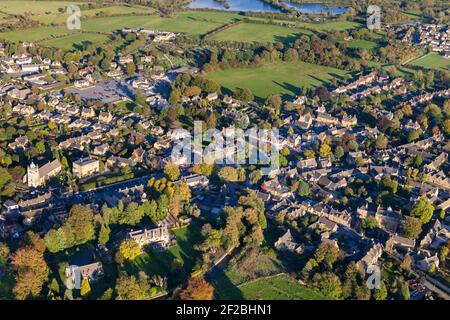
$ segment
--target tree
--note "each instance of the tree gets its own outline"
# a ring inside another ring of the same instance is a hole
[[[344,155],[344,148],[343,150],[342,146],[337,146],[335,150],[335,151],[334,155],[336,159],[341,159]]]
[[[386,149],[388,142],[388,141],[387,137],[383,134],[378,135],[378,136],[376,140],[376,148],[379,149]]]
[[[53,253],[78,245],[82,244],[95,239],[95,233],[94,214],[90,208],[80,205],[74,205],[70,211],[69,216],[65,223],[60,228],[51,230],[45,235],[44,239],[48,250]]]
[[[421,198],[414,204],[411,210],[411,216],[418,218],[425,224],[429,222],[431,220],[433,213],[435,209],[433,205],[429,200],[425,198]]]
[[[325,272],[323,273],[316,273],[313,278],[313,286],[326,296],[333,299],[337,299],[341,297],[342,293],[342,289],[341,282],[338,276],[331,272]]]
[[[375,217],[371,216],[368,216],[367,218],[363,220],[363,228],[368,229],[375,229],[379,227],[378,221],[377,221]]]
[[[116,300],[141,300],[145,298],[148,292],[143,291],[147,288],[143,288],[135,276],[128,276],[125,274],[121,274],[117,280],[115,288],[116,296]]]
[[[134,75],[134,74],[136,70],[136,65],[132,62],[128,64],[126,70],[127,68],[127,75],[130,76]]]
[[[302,180],[300,180],[298,188],[298,192],[299,196],[304,197],[309,196],[310,194],[310,188],[308,183]]]
[[[88,278],[83,278],[81,285],[80,294],[82,297],[86,297],[91,293],[91,289]]]
[[[412,239],[416,239],[420,234],[422,230],[422,223],[420,219],[412,217],[406,217],[402,224],[403,230],[403,232],[407,238]]]
[[[110,229],[107,225],[103,224],[101,224],[101,225],[98,237],[98,243],[104,245],[109,241],[110,233],[111,230]]]
[[[402,269],[406,271],[410,271],[411,270],[412,260],[410,255],[408,254],[406,254],[401,264],[400,265],[401,269]]]
[[[245,89],[240,88],[236,88],[234,94],[234,98],[245,102],[250,102],[254,100],[254,95],[250,89],[244,88]]]
[[[128,260],[133,260],[138,256],[141,254],[141,250],[140,246],[136,241],[132,239],[129,239],[122,242],[119,248],[119,250],[123,257]]]
[[[13,289],[13,292],[17,299],[23,300],[30,296],[37,297],[41,294],[42,286],[48,279],[49,269],[44,259],[42,252],[33,247],[27,246],[28,247],[21,248],[16,251],[12,260],[12,266],[17,273],[16,278],[16,283]]]
[[[388,294],[387,288],[384,282],[382,281],[381,281],[379,289],[375,289],[373,293],[373,298],[376,300],[384,300],[387,298]]]
[[[238,173],[236,169],[232,167],[227,166],[220,169],[218,174],[220,178],[224,181],[237,182],[238,180]]]
[[[324,143],[320,146],[319,154],[320,152],[320,157],[324,158],[328,157],[331,153],[331,148],[328,144]]]
[[[337,260],[339,253],[339,249],[332,245],[324,242],[319,245],[314,254],[314,257],[318,263],[325,262],[326,265],[330,268],[332,267],[333,263]]]
[[[410,293],[408,284],[406,282],[402,281],[400,289],[401,296],[403,300],[410,300]]]
[[[423,162],[423,158],[419,155],[417,155],[414,159],[413,167],[414,166],[416,168],[420,168],[420,166],[421,166]]]
[[[180,171],[178,166],[174,163],[167,163],[165,167],[164,168],[164,172],[168,179],[172,181],[174,181],[178,179],[180,175]]]
[[[261,171],[259,170],[253,170],[249,175],[250,183],[255,184],[256,184],[261,180],[262,176]]]
[[[143,206],[139,206],[136,202],[130,202],[125,209],[119,212],[118,220],[119,224],[123,224],[136,225],[141,221],[145,214]]]
[[[7,169],[3,168],[0,168],[0,191],[4,189],[9,182],[10,182],[12,178]]]
[[[214,292],[214,287],[202,278],[191,278],[188,282],[187,288],[183,290],[180,294],[180,298],[183,300],[212,300]]]
[[[0,242],[0,265],[4,265],[9,258],[10,256],[10,250],[7,244]]]

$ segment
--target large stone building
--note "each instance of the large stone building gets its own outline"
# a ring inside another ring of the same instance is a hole
[[[129,238],[134,240],[142,247],[149,244],[154,244],[162,246],[160,247],[165,247],[169,244],[170,240],[170,234],[167,227],[160,227],[153,229],[145,229],[141,230],[133,231],[128,234]]]
[[[38,187],[43,185],[52,177],[57,175],[61,171],[62,167],[61,163],[57,160],[53,160],[55,161],[50,162],[39,168],[39,167],[32,162],[27,169],[27,181],[29,187]]]
[[[99,164],[100,164],[98,159],[88,158],[83,158],[78,160],[73,163],[73,173],[76,177],[80,178],[91,175],[95,173],[99,172],[100,168]]]

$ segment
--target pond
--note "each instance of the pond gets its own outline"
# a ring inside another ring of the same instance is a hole
[[[205,8],[212,9],[230,11],[241,11],[245,12],[249,11],[260,12],[281,12],[278,8],[266,3],[261,0],[226,0],[226,3],[230,6],[226,9],[221,2],[214,0],[194,0],[186,7],[193,9]],[[322,3],[294,3],[287,1],[281,3],[292,7],[301,12],[306,13],[321,14],[319,13],[327,14],[329,13],[338,15],[346,12],[348,8],[336,6],[332,6]]]

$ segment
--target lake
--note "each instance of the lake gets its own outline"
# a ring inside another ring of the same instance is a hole
[[[220,2],[213,0],[194,0],[186,7],[193,9],[198,9],[203,8],[220,10],[231,11],[241,11],[245,12],[249,11],[260,12],[279,12],[281,11],[277,8],[260,0],[227,0],[229,7],[226,9]],[[348,8],[342,7],[330,7],[322,3],[303,3],[281,2],[284,4],[293,7],[299,12],[316,14],[323,13],[327,14],[329,13],[338,15],[346,12]]]

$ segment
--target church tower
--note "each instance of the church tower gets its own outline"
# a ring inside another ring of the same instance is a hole
[[[40,185],[39,168],[33,162],[28,166],[27,171],[27,176],[28,186],[31,187],[37,187]]]

